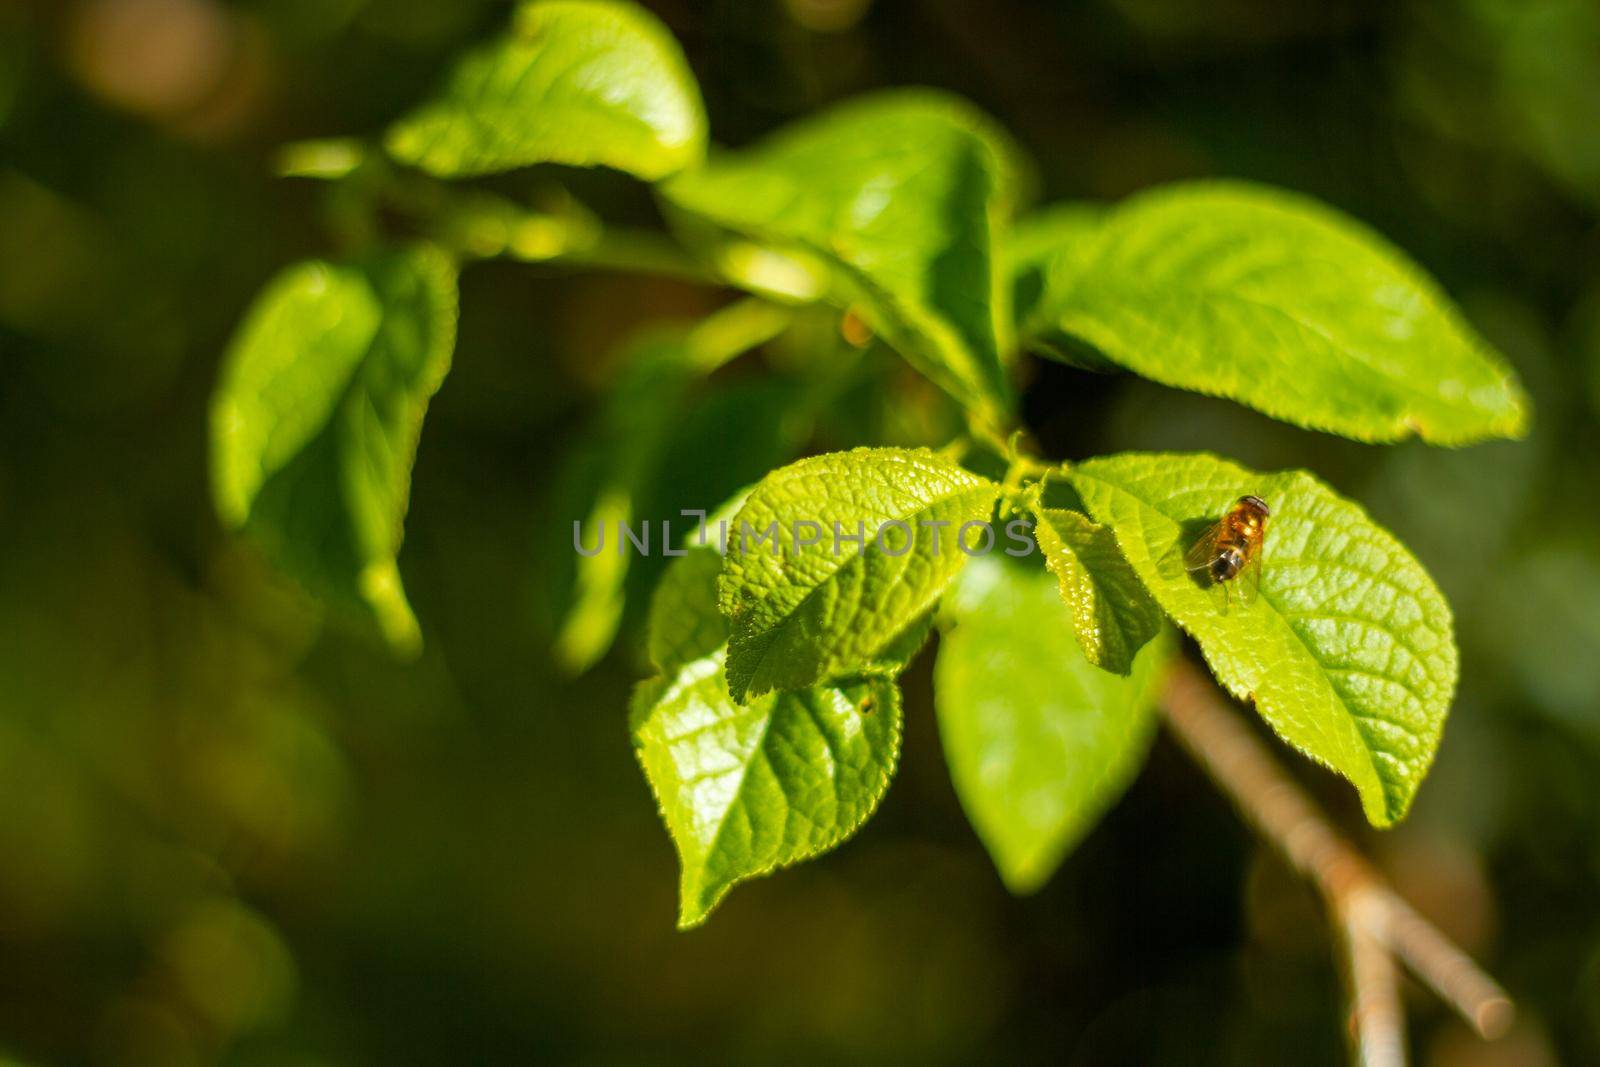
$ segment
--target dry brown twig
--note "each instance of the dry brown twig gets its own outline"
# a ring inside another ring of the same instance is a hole
[[[1162,708],[1172,732],[1257,831],[1280,850],[1294,868],[1317,886],[1343,939],[1351,998],[1351,1028],[1353,1048],[1363,1067],[1399,1067],[1405,1063],[1404,1019],[1398,988],[1398,960],[1456,1010],[1487,1040],[1503,1035],[1511,1025],[1514,1007],[1505,991],[1445,935],[1401,899],[1363,855],[1339,833],[1199,669],[1183,660],[1169,675]]]

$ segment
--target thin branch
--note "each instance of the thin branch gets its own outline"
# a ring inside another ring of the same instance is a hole
[[[1406,1061],[1404,1019],[1399,987],[1399,972],[1387,947],[1373,932],[1373,925],[1381,922],[1382,907],[1367,891],[1358,891],[1343,905],[1339,919],[1348,957],[1347,967],[1351,1006],[1350,1025],[1352,1044],[1360,1067],[1403,1067]]]
[[[1511,1024],[1514,1009],[1506,992],[1447,937],[1400,898],[1362,854],[1339,833],[1232,709],[1219,691],[1197,668],[1185,661],[1173,669],[1164,692],[1163,711],[1176,737],[1262,836],[1279,848],[1293,867],[1317,886],[1343,933],[1349,958],[1357,1047],[1365,1065],[1402,1064],[1403,1029],[1397,1000],[1392,995],[1395,956],[1460,1014],[1487,1040],[1503,1035]]]
[[[1386,944],[1399,957],[1443,999],[1461,1013],[1480,1035],[1488,1039],[1498,1038],[1508,1032],[1514,1019],[1514,1006],[1507,993],[1460,948],[1392,891],[1386,891]]]

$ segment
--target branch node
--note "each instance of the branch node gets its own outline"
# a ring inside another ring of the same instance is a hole
[[[1508,994],[1454,943],[1399,896],[1365,858],[1336,828],[1230,708],[1222,695],[1197,668],[1185,661],[1174,667],[1167,681],[1162,709],[1175,737],[1238,808],[1248,823],[1284,854],[1294,869],[1316,885],[1345,942],[1351,997],[1352,1043],[1363,1067],[1393,1067],[1404,1064],[1404,1019],[1399,997],[1397,959],[1452,1007],[1485,1039],[1495,1039],[1508,1032],[1515,1014]]]

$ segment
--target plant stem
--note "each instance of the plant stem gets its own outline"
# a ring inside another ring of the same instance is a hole
[[[548,260],[583,266],[646,273],[678,280],[710,285],[725,284],[711,270],[688,254],[681,246],[662,235],[652,231],[607,227],[602,229],[592,243],[576,245],[553,256]]]
[[[1393,977],[1396,956],[1488,1040],[1503,1035],[1513,1021],[1513,1004],[1504,990],[1441,932],[1400,898],[1370,863],[1333,826],[1232,710],[1215,686],[1194,666],[1184,661],[1172,670],[1163,693],[1162,710],[1175,736],[1212,780],[1233,800],[1249,824],[1283,853],[1293,867],[1316,885],[1345,938],[1353,1002],[1353,1042],[1363,1064],[1374,1067],[1403,1064],[1403,1029]]]
[[[560,188],[546,191],[549,208],[534,208],[497,194],[475,189],[461,190],[415,175],[384,172],[374,184],[380,195],[399,210],[418,219],[423,229],[435,240],[463,256],[478,259],[503,257],[525,262],[556,263],[651,274],[702,284],[722,285],[726,282],[666,235],[652,231],[609,226]]]
[[[1361,1067],[1403,1067],[1406,1062],[1404,1020],[1399,988],[1399,972],[1386,946],[1372,931],[1373,923],[1382,921],[1382,914],[1366,915],[1373,907],[1372,897],[1358,894],[1343,904],[1338,916],[1347,954],[1347,979],[1350,989],[1350,1027],[1353,1050]]]
[[[687,341],[688,355],[696,372],[702,375],[709,374],[735,357],[772,339],[786,330],[794,318],[791,310],[757,297],[744,297],[703,318],[690,332]]]

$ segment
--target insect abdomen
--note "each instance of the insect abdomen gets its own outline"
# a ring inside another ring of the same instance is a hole
[[[1244,554],[1238,547],[1229,546],[1220,549],[1211,564],[1210,573],[1213,580],[1219,582],[1224,582],[1233,578],[1242,568],[1245,561]]]

